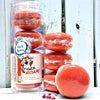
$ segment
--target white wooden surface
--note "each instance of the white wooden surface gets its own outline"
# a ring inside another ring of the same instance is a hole
[[[5,0],[5,16],[6,14],[5,18],[6,24],[5,28],[6,32],[5,30],[6,34],[6,45],[5,43],[6,49],[6,70],[7,68],[6,73],[6,87],[10,87],[11,83],[11,78],[10,69],[11,71],[10,66],[10,13],[11,15],[10,9],[11,11],[10,6],[10,2],[13,0]]]
[[[10,88],[6,89],[0,89],[0,98],[2,98],[4,100],[50,100],[48,99],[43,99],[42,96],[44,93],[46,94],[50,93],[50,92],[46,91],[42,92],[37,92],[33,93],[35,92],[27,93],[12,93]],[[99,100],[100,98],[100,88],[95,88],[91,87],[93,88],[89,88],[87,92],[81,97],[76,99],[77,100],[79,99],[80,100],[80,99],[85,100]],[[69,98],[61,96],[59,93],[56,98],[56,100],[71,100]],[[52,92],[51,91],[52,96],[54,96],[55,93]]]
[[[6,66],[6,38],[5,25],[6,25],[5,18],[5,11],[4,13],[5,9],[4,0],[0,0],[0,87],[5,87],[6,85],[6,77],[5,79],[6,75],[6,69],[7,71]],[[2,5],[1,6],[1,4],[2,4]]]
[[[95,29],[96,43],[96,50],[97,64],[97,86],[99,86],[100,88],[100,0],[96,0],[95,3]]]
[[[0,30],[1,30],[0,35],[0,42],[1,40],[0,47],[0,87],[9,87],[10,85],[10,60],[9,62],[10,58],[9,60],[10,56],[10,1],[12,0],[0,0],[0,25],[1,23]]]
[[[62,0],[43,0],[43,4],[44,3],[46,8],[45,9],[45,15],[46,29],[46,33],[55,32],[61,32],[61,19],[62,13],[61,9],[62,5],[61,7]]]
[[[67,52],[71,54],[73,58],[73,62],[74,64],[78,64],[85,68],[89,74],[90,75],[91,85],[92,87],[93,85],[93,0],[65,0],[66,2],[66,33],[71,34],[73,38],[73,48]],[[76,28],[76,24],[77,24],[81,27],[78,29]]]

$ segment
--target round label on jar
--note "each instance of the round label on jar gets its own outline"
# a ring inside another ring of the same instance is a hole
[[[31,45],[29,40],[23,37],[20,36],[16,38],[15,43],[15,53],[18,59],[19,58],[21,59],[24,58],[30,54],[31,49]]]

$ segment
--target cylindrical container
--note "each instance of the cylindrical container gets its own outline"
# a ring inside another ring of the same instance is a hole
[[[42,11],[40,2],[36,0],[21,0],[19,1],[13,1],[11,4],[11,86],[13,90],[18,91],[36,91],[41,90],[40,86],[41,87],[43,79],[43,55],[44,51],[43,44],[43,37],[45,33],[45,25]],[[43,3],[42,6],[43,8]]]

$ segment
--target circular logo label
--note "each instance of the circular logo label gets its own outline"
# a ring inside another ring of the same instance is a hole
[[[28,54],[29,56],[29,54],[31,50],[31,46],[29,40],[27,38],[19,36],[19,38],[18,36],[15,40],[15,51],[17,58],[21,58],[19,59],[25,58]]]

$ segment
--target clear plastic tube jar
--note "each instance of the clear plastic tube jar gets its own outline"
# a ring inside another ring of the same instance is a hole
[[[42,11],[40,2],[36,0],[21,0],[19,1],[13,1],[11,4],[11,85],[12,89],[20,91],[32,91],[41,90],[40,86],[41,87],[43,79],[43,56],[44,50],[42,42],[43,41],[43,37],[45,33],[45,25]]]

